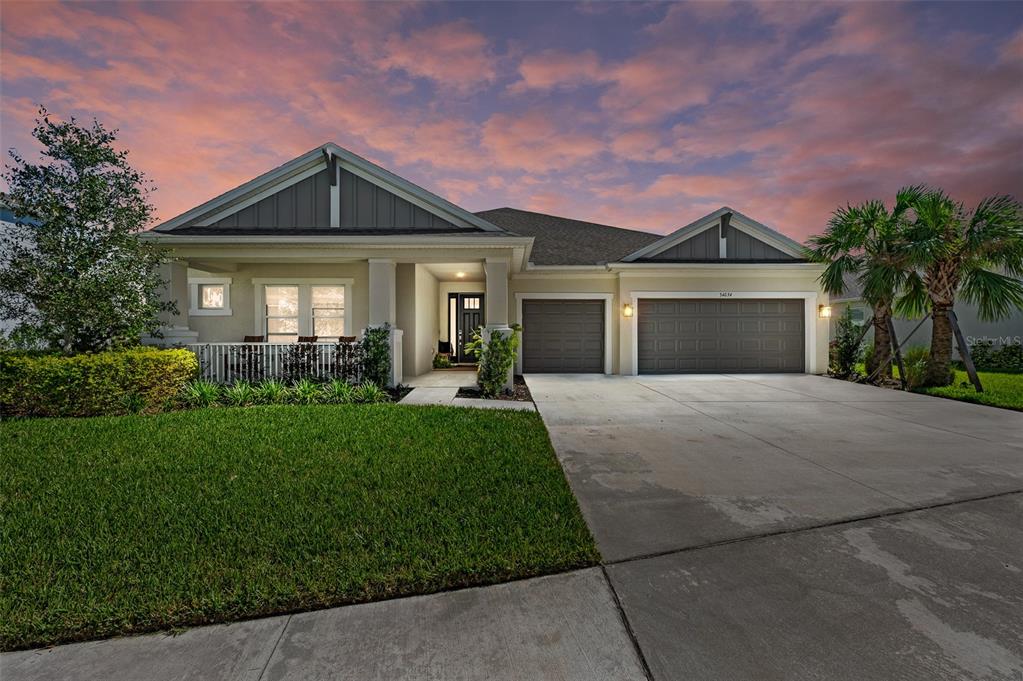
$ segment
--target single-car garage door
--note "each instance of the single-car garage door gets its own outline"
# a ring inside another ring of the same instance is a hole
[[[800,299],[769,300],[741,299],[724,300],[680,299],[640,299],[638,306],[638,369],[641,374],[671,373],[756,372],[804,372],[804,301]]]
[[[604,300],[522,300],[522,344],[523,372],[528,373],[604,373]]]

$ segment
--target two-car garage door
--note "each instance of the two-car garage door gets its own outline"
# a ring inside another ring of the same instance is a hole
[[[669,373],[760,372],[804,372],[804,301],[800,299],[640,299],[637,312],[638,342],[638,369],[641,374]]]

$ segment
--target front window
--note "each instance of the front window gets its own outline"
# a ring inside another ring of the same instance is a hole
[[[344,334],[344,317],[345,311],[344,286],[311,286],[311,314],[313,335],[317,335],[320,340],[327,339],[333,340]]]
[[[221,310],[225,308],[225,284],[198,284],[199,302],[199,308],[206,310]]]
[[[266,334],[268,342],[296,342],[299,334],[299,286],[267,285],[265,289],[266,315]]]

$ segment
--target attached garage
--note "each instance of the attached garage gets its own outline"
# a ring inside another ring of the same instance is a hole
[[[805,372],[805,308],[803,299],[657,299],[639,299],[637,312],[638,370],[640,374]]]
[[[605,299],[526,299],[521,301],[522,339],[522,372],[527,373],[605,373]]]

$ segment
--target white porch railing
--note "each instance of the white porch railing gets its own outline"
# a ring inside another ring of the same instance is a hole
[[[354,381],[359,380],[360,362],[358,358],[358,342],[326,343],[211,343],[189,344],[184,346],[198,356],[201,378],[219,383],[231,383],[240,379],[255,381],[272,378],[289,380],[302,377],[321,378],[341,378]]]

